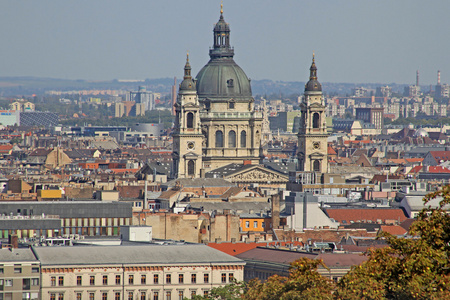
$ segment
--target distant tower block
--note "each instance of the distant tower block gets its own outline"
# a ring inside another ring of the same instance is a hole
[[[419,70],[417,70],[416,75],[416,86],[419,86]]]
[[[441,83],[441,75],[440,70],[438,70],[437,75],[437,84],[440,85]]]

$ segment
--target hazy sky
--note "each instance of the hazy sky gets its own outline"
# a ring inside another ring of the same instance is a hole
[[[224,0],[224,16],[231,28],[231,43],[235,49],[235,59],[250,78],[295,81],[307,81],[312,52],[315,51],[319,80],[323,82],[379,83],[415,83],[416,70],[420,70],[420,84],[436,84],[437,70],[441,70],[442,83],[450,83],[450,37],[449,0],[374,0],[370,1],[352,0]],[[106,80],[113,79],[139,79],[181,76],[188,49],[194,75],[209,61],[208,51],[212,43],[212,30],[219,17],[220,0],[62,0],[16,1],[0,0],[0,76],[31,76],[76,79]]]

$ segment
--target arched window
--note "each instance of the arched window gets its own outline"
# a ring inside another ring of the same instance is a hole
[[[246,135],[246,131],[242,130],[240,136],[240,144],[241,148],[245,148],[246,146],[246,141],[247,137]]]
[[[313,128],[319,128],[320,124],[320,118],[319,113],[314,113],[313,118]]]
[[[188,112],[190,113],[187,113],[186,119],[187,124],[187,128],[193,128],[194,126],[194,116],[192,112]]]
[[[217,132],[216,130],[215,137],[215,147],[223,147],[223,132],[219,130]]]
[[[320,168],[320,162],[319,160],[315,160],[313,164],[313,169],[315,172],[319,172],[321,171]]]
[[[190,176],[194,176],[195,174],[195,162],[193,160],[189,160],[188,163],[188,175]]]
[[[228,139],[228,146],[229,148],[233,148],[236,147],[236,132],[232,130],[230,132],[229,130]]]

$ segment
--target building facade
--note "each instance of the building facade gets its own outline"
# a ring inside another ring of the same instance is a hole
[[[42,299],[54,300],[58,299],[121,299],[150,299],[154,300],[191,298],[195,295],[207,295],[212,288],[222,286],[235,280],[242,281],[245,262],[204,245],[135,245],[131,246],[50,247],[33,247],[34,252],[41,262],[42,274]]]

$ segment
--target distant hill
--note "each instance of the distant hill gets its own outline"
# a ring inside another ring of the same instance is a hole
[[[139,86],[146,86],[147,90],[165,94],[169,94],[173,83],[173,78],[146,79],[141,81],[116,80],[104,81],[73,80],[49,78],[29,77],[0,77],[0,96],[6,97],[21,96],[29,96],[33,94],[42,94],[50,90],[59,90],[63,91],[97,89],[130,90],[137,90]],[[252,80],[252,90],[254,96],[261,95],[283,96],[303,93],[305,82],[292,82],[265,80]],[[375,89],[380,86],[388,85],[392,87],[394,91],[401,93],[406,85],[373,83],[329,83],[322,83],[324,93],[332,95],[341,95],[343,96],[352,94],[352,89],[363,86],[363,87]]]

